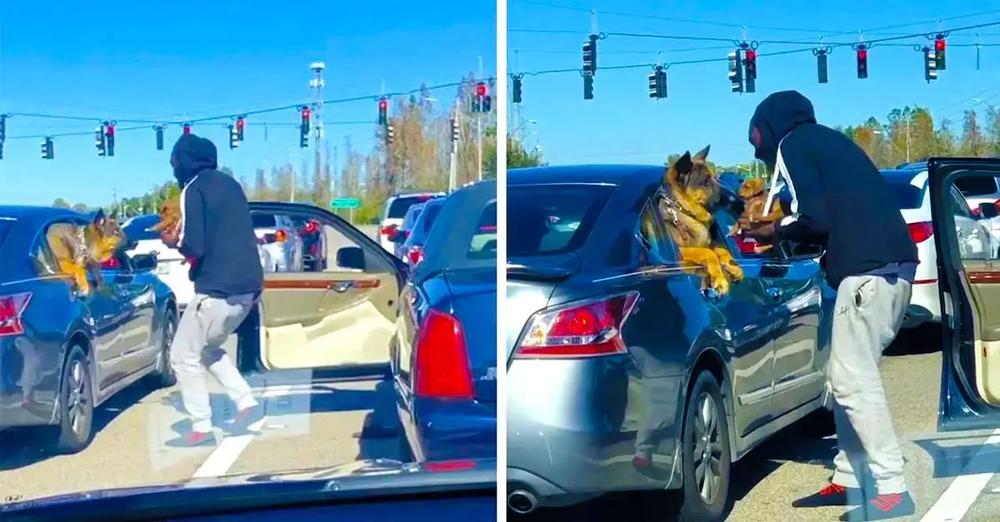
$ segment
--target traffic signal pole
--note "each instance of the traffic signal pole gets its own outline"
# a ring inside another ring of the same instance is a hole
[[[456,136],[455,127],[460,129],[460,115],[461,99],[456,99],[455,107],[453,111],[453,124],[455,128],[452,129],[452,146],[450,156],[449,174],[448,189],[450,193],[455,191],[457,182],[457,163],[458,141],[458,136]]]
[[[478,181],[482,181],[483,177],[483,169],[482,165],[483,157],[482,128],[482,111],[477,112],[477,147],[478,153],[477,155],[478,159],[477,163],[478,171]],[[479,78],[483,78],[483,61],[481,55],[479,58]]]

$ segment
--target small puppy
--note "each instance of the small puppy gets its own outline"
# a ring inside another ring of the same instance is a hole
[[[737,235],[755,225],[780,221],[785,215],[779,200],[775,199],[772,203],[770,211],[765,214],[764,207],[766,203],[767,195],[763,178],[752,178],[744,181],[738,190],[738,194],[744,202],[744,209],[730,235]]]
[[[181,219],[180,202],[178,197],[174,197],[164,202],[161,206],[159,214],[160,216],[160,222],[151,228],[152,231],[159,232],[176,229],[180,223]]]

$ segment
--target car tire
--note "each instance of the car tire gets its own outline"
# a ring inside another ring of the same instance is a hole
[[[88,360],[82,348],[78,346],[71,346],[63,371],[58,402],[59,422],[56,448],[59,453],[76,453],[87,447],[93,438],[94,406],[94,397]]]
[[[169,353],[173,338],[176,332],[177,322],[176,312],[172,309],[168,308],[164,314],[159,351],[155,363],[155,368],[151,375],[156,386],[162,388],[172,386],[177,382],[176,377],[169,361]]]
[[[696,377],[687,400],[682,438],[683,484],[679,520],[691,522],[722,520],[728,508],[731,464],[730,445],[727,416],[719,385],[714,376],[709,371],[703,371]]]

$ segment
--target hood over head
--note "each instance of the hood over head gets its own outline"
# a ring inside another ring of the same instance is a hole
[[[191,134],[184,134],[176,141],[171,154],[171,165],[178,183],[182,188],[194,178],[201,171],[217,168],[217,150],[215,146],[210,140]]]
[[[757,107],[750,121],[749,134],[749,140],[755,148],[755,157],[763,161],[769,166],[773,166],[776,161],[778,143],[789,133],[798,126],[805,123],[817,123],[812,104],[806,97],[794,90],[774,92],[764,99]]]

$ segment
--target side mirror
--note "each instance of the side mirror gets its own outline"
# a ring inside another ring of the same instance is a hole
[[[154,252],[153,254],[138,254],[132,258],[132,264],[135,271],[151,271],[157,268],[158,262],[157,256]]]
[[[348,269],[363,270],[365,269],[365,257],[363,249],[360,247],[355,247],[343,247],[338,250],[336,256],[336,262],[339,267]]]
[[[979,209],[979,213],[982,219],[988,219],[996,217],[1000,214],[1000,210],[998,210],[996,203],[980,203],[978,209]]]

